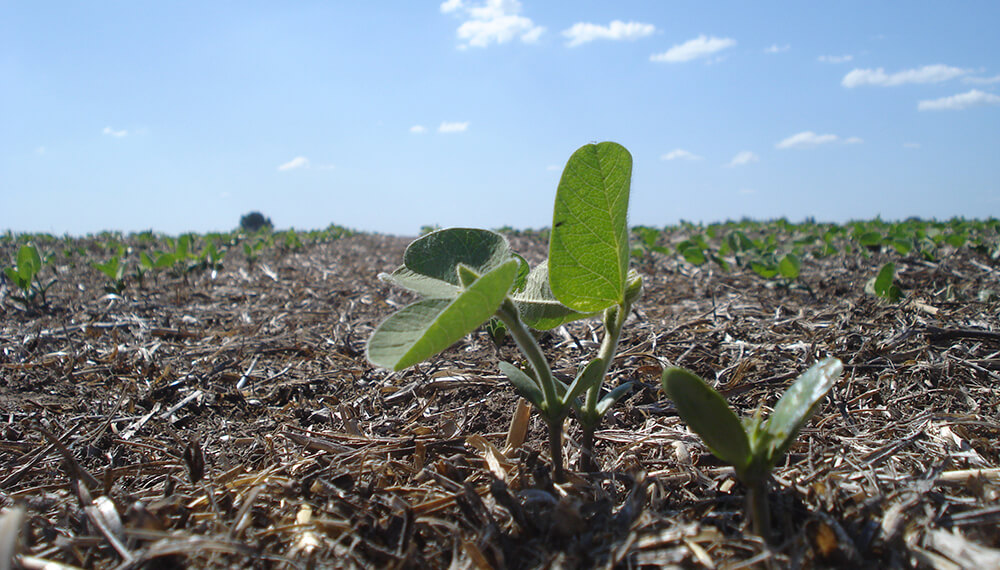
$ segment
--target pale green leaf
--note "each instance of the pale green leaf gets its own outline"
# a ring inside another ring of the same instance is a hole
[[[417,273],[404,266],[400,266],[392,274],[384,273],[379,274],[380,279],[391,284],[402,287],[429,298],[453,298],[459,294],[460,288],[456,285],[431,277]]]
[[[570,322],[591,316],[597,313],[581,313],[573,310],[559,302],[552,293],[549,284],[548,262],[543,262],[530,271],[521,291],[514,293],[511,297],[517,307],[522,321],[528,326],[538,330],[548,330]]]
[[[585,146],[576,151],[568,161],[559,184],[555,202],[549,252],[550,285],[555,297],[572,309],[586,313],[596,312],[624,301],[629,257],[627,218],[632,164],[631,154],[618,143],[605,142]]]
[[[450,228],[432,232],[410,243],[404,254],[404,265],[413,272],[449,283],[456,286],[460,285],[456,267],[461,263],[481,275],[508,261],[512,255],[506,237],[488,230],[468,228]]]
[[[453,299],[432,298],[422,300],[407,306],[384,321],[373,333],[368,342],[367,355],[370,361],[379,366],[400,370],[422,361],[444,350],[487,321],[497,310],[507,295],[517,274],[518,260],[511,259],[478,279]]]

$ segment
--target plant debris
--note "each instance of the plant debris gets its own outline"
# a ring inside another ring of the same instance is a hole
[[[271,568],[468,567],[487,568],[692,566],[742,568],[769,561],[781,566],[990,567],[1000,565],[1000,455],[995,441],[1000,437],[1000,304],[979,291],[1000,289],[997,260],[959,247],[933,261],[882,252],[801,259],[795,287],[777,285],[744,266],[723,270],[650,251],[634,266],[644,275],[644,302],[632,311],[607,380],[610,387],[633,381],[634,390],[610,411],[595,438],[595,474],[569,469],[565,484],[551,481],[544,421],[525,409],[494,363],[519,358],[512,345],[495,346],[485,330],[470,335],[433,360],[393,374],[364,360],[364,343],[378,322],[414,298],[374,278],[395,268],[410,238],[357,234],[330,242],[257,252],[251,265],[234,248],[212,273],[151,273],[119,294],[105,294],[106,278],[87,264],[56,263],[57,278],[40,309],[22,307],[8,284],[0,294],[0,557],[27,568],[250,567]],[[711,382],[742,417],[772,405],[804,367],[829,355],[844,361],[843,376],[776,469],[770,497],[775,544],[770,547],[751,533],[743,514],[744,488],[686,427],[658,385],[665,366],[684,366]],[[566,379],[599,342],[601,323],[596,319],[569,323],[539,339],[556,375]],[[865,283],[891,260],[905,297],[895,305],[865,293]],[[514,232],[510,244],[534,264],[545,257],[546,240],[533,232]],[[565,436],[567,465],[578,465],[580,429],[572,421]],[[0,260],[16,257],[15,245],[3,243]]]

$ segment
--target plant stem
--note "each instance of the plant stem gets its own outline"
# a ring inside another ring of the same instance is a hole
[[[627,302],[619,305],[608,308],[604,314],[605,333],[598,354],[595,360],[600,362],[600,380],[588,389],[580,420],[582,425],[583,435],[581,443],[581,458],[580,467],[581,471],[588,472],[596,470],[596,466],[593,458],[593,449],[594,433],[602,418],[597,409],[604,378],[615,356],[620,339],[622,329],[630,308]]]
[[[548,362],[534,337],[519,318],[519,313],[510,299],[506,299],[495,315],[505,324],[509,333],[529,362],[535,373],[535,378],[543,392],[543,403],[542,416],[549,425],[549,445],[553,471],[553,477],[556,482],[563,482],[564,476],[562,445],[562,429],[568,406],[561,406],[556,390],[555,381]]]
[[[746,510],[750,514],[752,529],[754,533],[763,538],[766,543],[771,544],[771,539],[770,510],[768,500],[767,488],[769,476],[766,476],[753,483],[747,484],[747,492],[746,499],[747,503]]]

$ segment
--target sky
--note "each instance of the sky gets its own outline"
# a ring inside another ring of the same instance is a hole
[[[362,231],[415,236],[423,225],[536,228],[551,225],[552,203],[563,166],[583,144],[610,140],[623,144],[633,155],[630,224],[655,225],[749,219],[827,220],[1000,217],[1000,3],[993,1],[707,2],[644,0],[558,2],[553,0],[217,1],[0,1],[0,230],[80,235],[108,230],[177,233],[231,230],[243,214],[259,210],[279,228],[320,229],[335,224]]]

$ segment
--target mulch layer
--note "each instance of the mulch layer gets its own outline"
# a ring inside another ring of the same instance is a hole
[[[578,473],[580,426],[571,418],[566,425],[569,482],[555,485],[550,477],[545,424],[533,413],[523,438],[510,427],[520,399],[496,368],[499,360],[522,362],[512,343],[495,346],[484,331],[470,336],[430,361],[398,373],[372,367],[364,357],[365,341],[379,321],[414,298],[375,277],[398,266],[408,238],[358,234],[294,252],[268,251],[254,265],[232,250],[219,274],[151,275],[119,296],[103,293],[103,277],[85,263],[58,266],[46,308],[28,312],[0,291],[0,523],[0,565],[11,559],[24,568],[412,568],[871,567],[1000,567],[1000,305],[983,290],[1000,291],[998,262],[962,248],[931,262],[892,255],[906,300],[894,305],[865,294],[865,284],[890,257],[836,256],[804,260],[797,286],[781,286],[745,270],[690,265],[678,258],[651,253],[633,264],[645,277],[644,295],[628,321],[607,384],[633,383],[633,392],[611,410],[595,437],[599,473]],[[775,542],[769,546],[751,532],[743,511],[744,489],[679,418],[658,384],[663,366],[682,365],[705,377],[745,416],[770,407],[800,372],[827,355],[842,359],[845,373],[774,473],[770,496]],[[597,351],[602,327],[595,318],[546,333],[540,338],[557,374],[568,377]],[[520,233],[510,240],[532,263],[545,256],[545,242]]]

